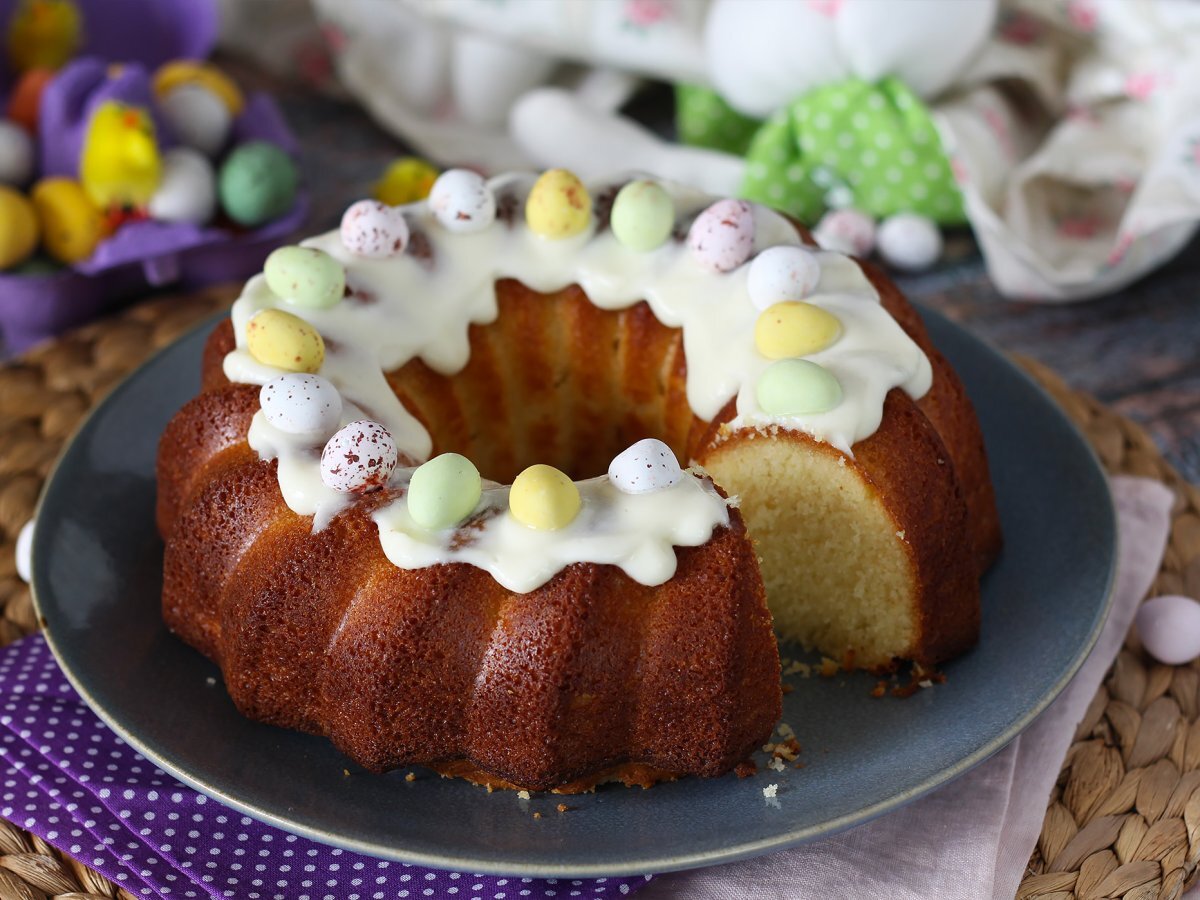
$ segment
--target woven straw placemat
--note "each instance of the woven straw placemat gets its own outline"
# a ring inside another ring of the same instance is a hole
[[[1129,900],[1175,900],[1195,878],[1200,857],[1200,663],[1174,667],[1153,663],[1132,633],[1077,730],[1049,803],[1043,829],[1017,897],[1065,900],[1119,897]],[[17,577],[13,552],[19,530],[31,516],[43,480],[63,444],[86,411],[132,368],[204,317],[229,304],[235,292],[229,288],[152,301],[36,349],[0,370],[0,646],[37,628],[28,589]],[[1087,435],[1109,472],[1145,476],[1166,483],[1176,494],[1172,533],[1162,567],[1150,594],[1181,593],[1200,598],[1200,491],[1183,481],[1138,426],[1069,388],[1044,366],[1021,360]],[[0,898],[133,898],[97,873],[0,818]]]

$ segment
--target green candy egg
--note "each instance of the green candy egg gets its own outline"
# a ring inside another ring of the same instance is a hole
[[[673,203],[667,192],[657,182],[641,180],[628,183],[618,192],[611,209],[610,226],[616,239],[623,245],[637,252],[647,252],[660,246],[669,238],[675,223],[675,211]]]
[[[325,309],[335,306],[343,297],[345,289],[345,270],[339,262],[326,253],[316,248],[296,246],[287,246],[276,249],[269,255],[264,266],[264,275],[268,286],[274,294],[304,308]]]
[[[480,474],[471,461],[456,453],[446,453],[427,461],[413,472],[406,498],[409,514],[418,525],[430,530],[442,530],[459,524],[474,511],[481,497],[482,487]]]
[[[218,194],[221,206],[227,215],[236,222],[247,227],[256,227],[279,217],[291,209],[296,199],[298,176],[296,166],[290,157],[276,145],[263,141],[253,141],[238,146],[229,154],[219,171],[218,182]]]
[[[806,359],[786,359],[774,363],[764,371],[756,386],[757,399],[761,409],[769,415],[786,416],[813,414],[829,411],[842,403],[842,388],[836,377],[820,365]]]

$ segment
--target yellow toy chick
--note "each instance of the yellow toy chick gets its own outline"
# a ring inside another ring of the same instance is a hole
[[[73,57],[80,46],[82,35],[82,21],[78,8],[73,0],[21,0],[9,23],[7,33],[7,48],[10,61],[14,68],[22,72],[36,68],[58,69]]]
[[[148,204],[161,180],[161,161],[152,120],[145,109],[110,100],[99,104],[92,115],[84,141],[80,161],[80,180],[91,199],[103,210],[141,208]]]

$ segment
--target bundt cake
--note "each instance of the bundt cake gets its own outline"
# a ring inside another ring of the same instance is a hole
[[[352,759],[377,772],[415,763],[496,786],[573,791],[614,779],[631,784],[728,771],[768,738],[781,712],[779,656],[773,632],[861,668],[888,668],[905,659],[932,666],[970,648],[979,631],[979,578],[999,550],[999,529],[979,426],[957,377],[930,343],[914,311],[885,278],[851,258],[815,249],[804,229],[760,206],[712,199],[676,185],[628,179],[588,187],[563,170],[491,179],[454,169],[440,177],[427,201],[400,208],[364,201],[348,209],[339,230],[275,252],[206,344],[200,394],[176,414],[158,450],[158,527],[165,540],[163,614],[168,627],[219,665],[236,706],[249,717],[327,736]]]

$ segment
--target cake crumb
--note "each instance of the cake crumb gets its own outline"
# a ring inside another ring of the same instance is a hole
[[[726,506],[733,509],[740,509],[742,501],[740,495],[733,494],[726,499]]]
[[[776,730],[782,738],[786,739],[795,738],[795,733],[791,726],[785,722],[781,722]]]
[[[878,680],[870,695],[876,698],[880,698],[884,696],[887,690],[887,682],[884,680]]]
[[[805,663],[798,661],[789,661],[783,671],[783,675],[788,676],[788,675],[799,674],[802,678],[807,678],[811,676],[812,667]]]
[[[793,764],[793,768],[798,770],[803,769],[807,766],[805,763],[797,761],[797,762]]]
[[[906,538],[906,530],[900,530],[896,532],[896,536],[903,542]]]
[[[792,685],[784,683],[781,687],[781,692],[783,695],[787,695],[793,692],[794,688]]]
[[[531,799],[529,791],[525,790],[520,790],[517,794],[518,799],[527,801]]]
[[[494,786],[490,783],[486,785],[486,787],[487,793],[491,793],[494,792]]]
[[[735,766],[735,773],[739,779],[750,777],[756,775],[758,770],[756,763],[752,760],[746,760]]]
[[[848,648],[844,651],[841,663],[841,667],[844,671],[849,672],[853,671],[855,667],[854,665],[856,652],[853,648]]]
[[[822,657],[819,673],[822,677],[830,678],[837,674],[841,667],[838,662],[828,657]]]
[[[785,771],[786,765],[779,757],[774,757],[767,763],[767,767],[772,770],[778,772]]]
[[[205,680],[207,685],[211,687],[216,685],[216,679],[212,676],[208,676]]]
[[[536,810],[533,814],[533,818],[536,819],[541,819],[542,817],[542,813],[537,811]]]
[[[415,773],[410,772],[405,775],[405,782],[415,782],[416,778]]]
[[[564,803],[560,803],[556,806],[556,810],[560,813],[564,813],[571,810],[571,807]]]
[[[766,798],[772,798],[776,797],[778,789],[778,785],[773,783],[763,788],[763,796]]]
[[[924,688],[931,688],[933,685],[933,681],[929,679],[925,679],[917,683],[919,687]]]

